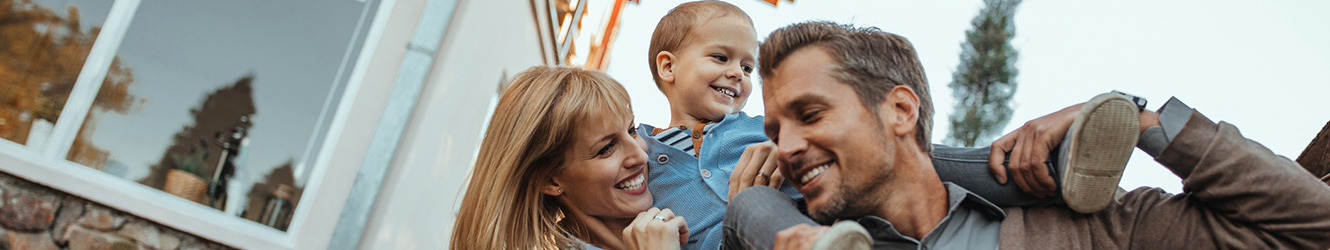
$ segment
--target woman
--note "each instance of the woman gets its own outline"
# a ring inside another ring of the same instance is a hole
[[[652,208],[652,197],[647,188],[645,142],[637,135],[627,92],[621,85],[602,72],[562,67],[546,67],[536,66],[518,74],[501,98],[489,125],[458,216],[451,242],[451,249],[677,249],[687,238],[686,221],[669,211]]]

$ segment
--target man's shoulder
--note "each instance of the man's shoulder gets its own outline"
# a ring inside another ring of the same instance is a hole
[[[1001,208],[984,198],[958,185],[951,182],[943,182],[948,192],[948,204],[951,208],[949,212],[950,213],[957,209],[966,208],[976,211],[981,212],[980,214],[985,216],[991,219],[1000,221],[1006,217],[1005,211]]]

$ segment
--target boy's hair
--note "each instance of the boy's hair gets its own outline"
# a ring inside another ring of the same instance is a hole
[[[649,67],[658,90],[661,86],[661,81],[657,67],[656,57],[662,51],[669,51],[677,53],[687,47],[693,35],[694,27],[713,19],[733,15],[741,16],[750,26],[754,25],[751,19],[742,9],[729,3],[711,0],[704,0],[680,4],[667,13],[658,23],[653,33],[649,46]]]
[[[931,152],[931,135],[933,108],[924,71],[913,47],[906,38],[883,31],[875,27],[857,27],[826,21],[810,21],[787,26],[773,31],[760,47],[759,68],[760,75],[764,78],[771,77],[775,68],[792,53],[802,48],[816,46],[824,49],[836,62],[837,71],[833,77],[853,88],[865,108],[876,113],[878,105],[894,86],[906,86],[914,90],[919,100],[919,115],[917,123],[917,142],[924,152]]]

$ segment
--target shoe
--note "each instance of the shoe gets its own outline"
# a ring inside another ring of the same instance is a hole
[[[866,229],[854,221],[842,221],[836,223],[819,239],[814,244],[812,250],[837,250],[848,249],[868,250],[872,249],[872,240]]]
[[[1115,197],[1122,174],[1140,136],[1140,120],[1139,115],[1140,107],[1122,94],[1106,93],[1095,97],[1085,104],[1071,126],[1061,152],[1061,159],[1064,164],[1061,189],[1064,201],[1071,209],[1081,213],[1094,213],[1106,207]]]

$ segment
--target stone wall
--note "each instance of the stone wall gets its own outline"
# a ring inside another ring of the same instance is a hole
[[[4,173],[0,171],[0,249],[31,249],[35,250],[58,249],[81,250],[85,249],[104,250],[177,250],[232,249],[220,244],[175,230],[135,216]]]

